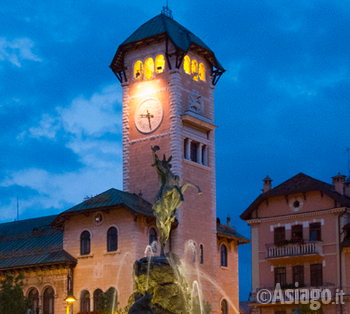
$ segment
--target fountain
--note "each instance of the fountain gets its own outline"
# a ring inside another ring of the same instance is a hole
[[[134,292],[133,296],[135,303],[130,307],[129,314],[194,314],[199,313],[203,314],[210,311],[208,306],[204,307],[199,282],[199,278],[191,284],[188,280],[184,270],[187,267],[181,267],[185,262],[173,253],[169,253],[165,254],[164,250],[166,242],[168,241],[172,223],[175,221],[177,209],[184,200],[183,194],[188,187],[195,187],[200,195],[201,191],[199,187],[191,183],[186,183],[180,187],[180,178],[172,173],[170,164],[172,157],[166,159],[165,154],[162,161],[157,155],[158,146],[153,146],[152,150],[154,162],[152,166],[156,168],[160,185],[160,188],[153,205],[153,212],[156,218],[156,224],[160,234],[160,256],[154,256],[152,246],[147,246],[145,253],[146,257],[134,263],[133,282],[134,280]],[[195,252],[193,241],[186,245],[185,256],[189,248],[192,250],[192,257]]]

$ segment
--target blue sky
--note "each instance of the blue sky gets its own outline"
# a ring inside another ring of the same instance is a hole
[[[227,71],[220,80],[215,91],[216,114],[217,190],[217,212],[222,221],[229,214],[240,232],[249,237],[250,229],[238,217],[261,192],[263,178],[268,174],[273,180],[273,187],[301,172],[329,183],[338,172],[348,175],[347,149],[350,145],[349,119],[350,115],[350,53],[350,4],[345,1],[213,1],[199,0],[174,2],[170,0],[169,5],[176,20],[203,40],[214,52]],[[0,222],[11,221],[16,218],[16,198],[18,194],[21,219],[60,212],[82,201],[86,195],[94,195],[113,187],[121,189],[121,89],[117,79],[108,67],[119,44],[142,24],[160,13],[165,1],[121,1],[117,0],[83,1],[48,1],[5,1],[0,7],[0,147]],[[240,248],[241,299],[246,301],[250,288],[250,247],[246,245]]]

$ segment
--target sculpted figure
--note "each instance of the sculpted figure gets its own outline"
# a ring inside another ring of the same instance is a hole
[[[151,307],[151,302],[153,295],[147,292],[146,293],[146,294],[136,301],[130,308],[128,312],[128,314],[154,314],[154,313]]]
[[[190,186],[197,188],[199,195],[201,192],[200,188],[196,185],[189,183],[180,186],[180,177],[172,173],[171,168],[171,164],[172,156],[167,160],[164,154],[163,161],[159,159],[156,153],[160,148],[157,146],[152,147],[154,163],[152,166],[156,168],[160,185],[160,188],[153,205],[153,210],[156,220],[157,227],[160,233],[161,256],[164,256],[164,248],[169,236],[172,224],[175,220],[176,216],[176,211],[184,199],[183,194],[189,185]]]

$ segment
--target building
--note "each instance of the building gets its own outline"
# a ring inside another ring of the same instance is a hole
[[[102,292],[115,290],[121,307],[125,306],[133,291],[132,267],[135,260],[144,257],[147,245],[157,240],[158,232],[152,210],[152,203],[159,187],[156,171],[151,167],[153,163],[151,147],[156,145],[160,147],[159,155],[172,156],[172,171],[182,179],[182,183],[191,182],[199,185],[203,193],[199,197],[196,190],[188,189],[185,194],[185,201],[177,212],[177,222],[173,226],[167,250],[185,258],[185,245],[190,239],[195,252],[190,255],[191,264],[197,265],[201,284],[204,299],[210,303],[214,313],[238,313],[238,245],[249,242],[232,228],[229,219],[225,225],[216,219],[215,170],[215,159],[214,88],[224,70],[212,51],[204,42],[173,19],[167,6],[162,13],[141,26],[119,46],[110,67],[121,83],[123,91],[123,191],[112,189],[90,198],[58,215],[14,222],[0,226],[1,272],[25,271],[25,294],[29,296],[40,314],[64,313],[68,291],[73,293],[78,300],[73,307],[73,313],[94,311]]]
[[[283,291],[290,289],[296,292],[296,287],[309,290],[318,289],[321,293],[327,288],[331,294],[328,304],[322,304],[323,313],[335,314],[350,313],[349,299],[350,295],[350,230],[350,188],[345,176],[339,174],[333,178],[333,185],[312,178],[302,173],[295,176],[271,190],[271,179],[267,176],[264,180],[263,192],[244,212],[241,216],[251,227],[252,258],[252,289],[250,306],[253,307],[252,313],[271,314],[290,314],[297,308],[296,304],[282,304],[278,298],[276,304],[269,298],[261,300],[259,291],[263,289],[272,293],[278,283]],[[331,304],[341,302],[336,299],[339,290],[344,290],[345,304]]]

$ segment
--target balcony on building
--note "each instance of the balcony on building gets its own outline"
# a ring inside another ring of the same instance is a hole
[[[323,241],[305,241],[307,240],[291,241],[286,240],[282,243],[278,244],[266,244],[266,254],[265,259],[277,259],[282,258],[302,256],[309,255],[318,255],[323,256]]]

